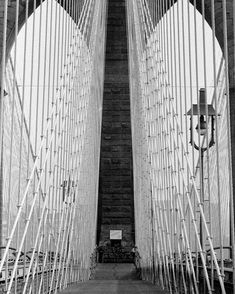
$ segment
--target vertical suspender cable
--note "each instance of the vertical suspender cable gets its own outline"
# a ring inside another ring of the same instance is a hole
[[[234,194],[233,188],[232,165],[231,151],[231,147],[230,148],[228,152],[229,158],[229,175],[230,195],[230,216],[231,220],[230,221],[231,224],[230,233],[231,234],[230,239],[232,240],[231,244],[232,250],[232,258],[233,278],[233,291],[235,294],[235,240],[235,231],[234,233],[235,228],[234,207],[234,197],[233,192]],[[235,67],[235,3],[233,0],[233,38],[234,54],[233,59],[234,65]],[[229,105],[227,105],[228,113],[228,130],[230,130],[231,130],[230,121],[230,109]],[[231,133],[228,131],[228,146],[231,146]],[[235,77],[233,77],[233,81],[235,82]],[[227,104],[229,102],[228,98],[227,100]]]
[[[232,130],[231,129],[230,116],[230,99],[232,99],[232,97],[230,97],[229,78],[229,74],[228,53],[228,35],[227,30],[228,26],[227,19],[227,12],[226,1],[222,0],[223,20],[223,44],[224,48],[225,70],[225,93],[227,100],[227,118],[228,130]],[[234,236],[234,194],[233,187],[232,166],[232,159],[231,150],[230,148],[228,153],[229,157],[229,176],[230,182],[229,180],[230,186],[230,207],[231,219],[232,229],[231,227],[232,234],[231,238],[232,236],[233,264],[233,289],[235,289],[235,263],[234,259],[235,255]],[[228,131],[228,146],[232,147],[231,140],[231,135],[230,131]],[[234,16],[235,16],[235,5],[233,2],[233,16]],[[234,22],[235,18],[233,17],[233,20],[234,28],[235,26]],[[234,37],[235,35],[235,29],[234,30]],[[234,39],[235,41],[235,36]]]

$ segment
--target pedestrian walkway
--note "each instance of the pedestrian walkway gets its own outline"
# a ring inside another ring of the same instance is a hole
[[[64,294],[75,294],[79,293],[88,294],[134,294],[138,293],[145,294],[152,294],[150,293],[159,294],[167,294],[168,292],[161,290],[157,287],[149,282],[142,281],[138,279],[135,272],[135,268],[133,264],[110,264],[98,264],[95,273],[94,280],[92,280],[74,285],[65,290],[59,293]]]
[[[136,269],[133,263],[101,263],[97,265],[96,269],[93,280],[139,280],[136,273]]]

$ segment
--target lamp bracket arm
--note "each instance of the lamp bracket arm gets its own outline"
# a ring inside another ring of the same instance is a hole
[[[199,147],[194,141],[194,148],[199,151],[200,150],[202,152],[204,152],[209,148],[205,147]]]
[[[200,152],[205,152],[206,151],[210,148],[215,144],[215,142],[212,138],[209,143],[208,147],[199,147],[194,141],[194,148],[199,151],[200,150],[202,151]]]

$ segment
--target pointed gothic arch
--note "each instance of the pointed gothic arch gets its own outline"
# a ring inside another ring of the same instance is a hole
[[[229,79],[231,89],[235,89],[235,79],[234,58],[235,44],[233,28],[234,23],[233,8],[233,0],[227,0],[226,3],[227,30],[228,53]],[[225,55],[224,48],[224,26],[223,21],[224,23],[223,10],[223,4],[221,0],[214,0],[215,29],[215,35],[218,41],[222,51]],[[212,9],[213,9],[211,0],[204,0],[204,12],[202,6],[202,0],[190,0],[190,2],[194,7],[196,4],[196,8],[200,14],[205,14],[205,19],[211,28],[213,27],[212,22]],[[169,0],[165,6],[161,8],[162,11],[162,15],[160,15],[158,20],[155,20],[155,24],[160,20],[163,15],[178,1],[176,0]],[[150,9],[154,6],[155,0],[147,0],[149,5]]]
[[[6,60],[14,43],[15,33],[16,23],[15,25],[16,14],[17,0],[8,1],[7,14],[7,21],[6,44]],[[34,10],[38,8],[45,0],[19,0],[18,19],[19,19],[18,24],[18,33],[25,23],[26,19],[26,9],[28,5],[27,13],[29,18],[34,11]],[[68,1],[64,0],[56,0],[67,12],[76,22],[78,18],[76,14],[75,16],[75,11],[81,11],[83,5],[85,1],[83,0],[77,0],[79,1],[71,0]],[[0,61],[2,62],[3,39],[4,21],[5,1],[0,2]]]

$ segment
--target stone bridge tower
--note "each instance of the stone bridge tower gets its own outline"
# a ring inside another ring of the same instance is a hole
[[[104,90],[101,150],[100,168],[99,191],[98,231],[97,238],[97,242],[101,244],[110,240],[110,230],[117,230],[121,231],[122,245],[127,246],[131,246],[134,242],[134,214],[133,191],[132,168],[132,152],[131,133],[130,108],[128,65],[126,14],[125,0],[109,0],[108,7],[107,30],[105,72]]]

